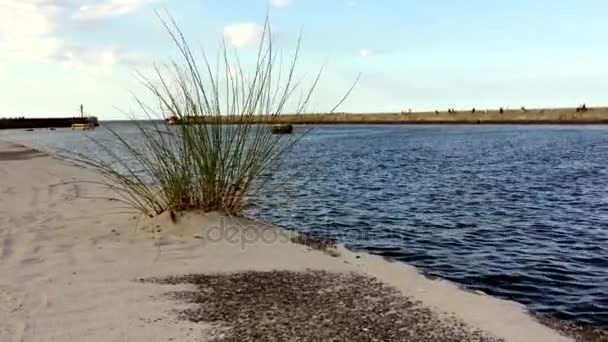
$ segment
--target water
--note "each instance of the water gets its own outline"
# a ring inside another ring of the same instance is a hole
[[[608,126],[326,126],[316,128],[298,144],[271,179],[271,191],[264,192],[248,211],[252,214],[280,225],[337,238],[353,247],[413,264],[432,274],[450,279],[469,288],[523,303],[533,310],[559,318],[608,327]],[[88,154],[95,153],[95,147],[82,134],[66,130],[28,132],[20,131],[0,132],[0,137],[48,149],[65,148]],[[137,130],[131,125],[113,124],[122,134],[137,137]],[[107,137],[108,132],[100,129],[90,133],[99,138]]]

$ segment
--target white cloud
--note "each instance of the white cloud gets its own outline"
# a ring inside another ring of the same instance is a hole
[[[79,7],[73,16],[75,19],[84,21],[97,20],[110,17],[122,16],[138,10],[153,2],[155,0],[107,0],[90,4],[90,1],[85,1],[85,3]]]
[[[280,8],[285,8],[291,5],[292,4],[292,0],[270,0],[270,2],[273,7]]]
[[[62,40],[54,36],[53,33],[61,23],[67,9],[59,0],[24,0],[20,1],[8,0],[0,0],[0,57],[28,61],[48,58],[53,56],[60,49],[63,44]]]
[[[245,23],[243,24],[239,24],[229,25],[224,28],[224,36],[227,41],[233,46],[239,48],[244,48],[254,46],[258,44],[263,34],[264,30],[263,26],[253,23]]]
[[[131,57],[114,49],[107,47],[84,47],[63,38],[58,32],[68,30],[80,21],[100,20],[104,18],[125,15],[141,8],[154,0],[0,0],[0,59],[8,59],[29,62],[56,62],[80,68],[107,69],[116,64],[130,61]]]
[[[132,65],[136,64],[138,60],[138,56],[120,51],[114,48],[104,47],[89,47],[85,48],[78,45],[71,45],[62,40],[50,37],[43,37],[41,38],[29,38],[25,40],[0,42],[0,57],[4,57],[9,59],[21,62],[42,62],[57,63],[64,66],[73,67],[80,70],[95,71],[110,71],[112,67],[119,64],[126,65]]]
[[[12,0],[0,0],[0,38],[3,36],[48,34],[55,28],[60,19],[64,9],[59,1],[29,0],[24,0],[20,1]]]
[[[113,48],[83,48],[75,46],[71,47],[66,46],[61,52],[54,55],[52,58],[63,65],[82,70],[98,72],[107,72],[111,71],[112,67],[118,64],[129,65],[135,65],[139,59],[137,55],[122,52]]]
[[[363,48],[358,51],[359,56],[365,58],[369,57],[375,54],[376,52],[375,50],[368,48]]]

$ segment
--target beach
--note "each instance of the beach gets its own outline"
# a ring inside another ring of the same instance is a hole
[[[190,212],[172,219],[169,214],[144,219],[111,200],[109,190],[86,181],[100,181],[100,174],[29,148],[0,140],[0,308],[0,341],[160,341],[253,340],[309,340],[334,338],[338,340],[469,341],[574,341],[537,321],[519,304],[464,290],[451,282],[426,277],[413,267],[377,256],[350,251],[339,245],[335,248],[300,242],[295,233],[254,220],[216,213]]]

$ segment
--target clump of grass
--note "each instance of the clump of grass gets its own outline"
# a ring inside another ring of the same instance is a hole
[[[291,100],[297,88],[301,90],[300,83],[293,79],[300,50],[300,39],[285,72],[281,66],[281,56],[275,52],[267,19],[259,46],[255,64],[250,73],[245,72],[236,56],[231,54],[225,44],[214,68],[203,52],[201,59],[196,58],[181,30],[171,17],[158,15],[179,53],[179,58],[163,65],[154,65],[154,77],[149,77],[139,72],[140,80],[157,104],[151,105],[139,97],[135,97],[138,108],[151,120],[146,122],[134,121],[141,139],[133,141],[110,129],[114,139],[112,143],[96,141],[98,147],[107,155],[103,159],[79,155],[76,160],[99,171],[106,178],[101,183],[114,191],[118,200],[146,215],[153,216],[170,210],[173,218],[175,212],[192,209],[222,210],[230,214],[238,214],[251,194],[264,185],[259,176],[269,171],[302,135],[274,135],[268,125],[254,124],[252,118],[264,118],[263,122],[272,124]],[[303,91],[300,101],[295,102],[295,112],[300,113],[305,110],[319,81],[320,71],[310,86]],[[169,120],[184,123],[176,126],[168,125]],[[343,103],[352,89],[337,104]]]

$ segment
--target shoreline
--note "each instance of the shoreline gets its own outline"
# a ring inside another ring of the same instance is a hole
[[[371,254],[351,251],[339,244],[333,256],[292,241],[296,233],[258,220],[226,217],[216,213],[201,214],[187,213],[174,224],[165,216],[140,221],[136,216],[116,213],[116,203],[88,197],[104,196],[104,190],[85,184],[64,184],[73,181],[99,177],[92,170],[75,166],[47,154],[0,140],[0,190],[0,208],[10,208],[1,214],[9,219],[0,220],[1,248],[0,271],[12,277],[0,280],[0,305],[0,318],[8,318],[7,325],[0,319],[0,335],[18,333],[26,340],[43,332],[60,334],[58,339],[67,337],[52,327],[56,324],[78,337],[86,329],[95,331],[98,340],[107,340],[107,331],[75,315],[73,311],[84,312],[85,317],[101,315],[103,327],[123,324],[122,333],[144,341],[144,336],[179,336],[190,329],[200,330],[201,337],[214,329],[181,321],[162,321],[139,326],[141,320],[159,320],[148,315],[169,313],[177,303],[150,299],[163,296],[164,286],[135,284],[132,279],[171,276],[196,273],[212,274],[229,272],[287,270],[304,273],[309,269],[341,273],[353,273],[374,278],[433,311],[443,323],[448,321],[445,315],[453,316],[468,327],[508,341],[572,341],[537,321],[522,304],[475,293],[443,279],[430,280],[415,267]],[[224,233],[237,226],[239,241],[213,240],[212,234],[219,226]],[[246,232],[269,233],[279,237],[271,241],[247,240]],[[126,317],[116,314],[116,303],[122,307],[133,305],[137,307]],[[2,307],[16,309],[18,314],[3,311]],[[31,304],[33,294],[45,293]],[[51,319],[50,315],[63,313],[64,317]],[[18,288],[21,283],[28,283],[25,289]]]

